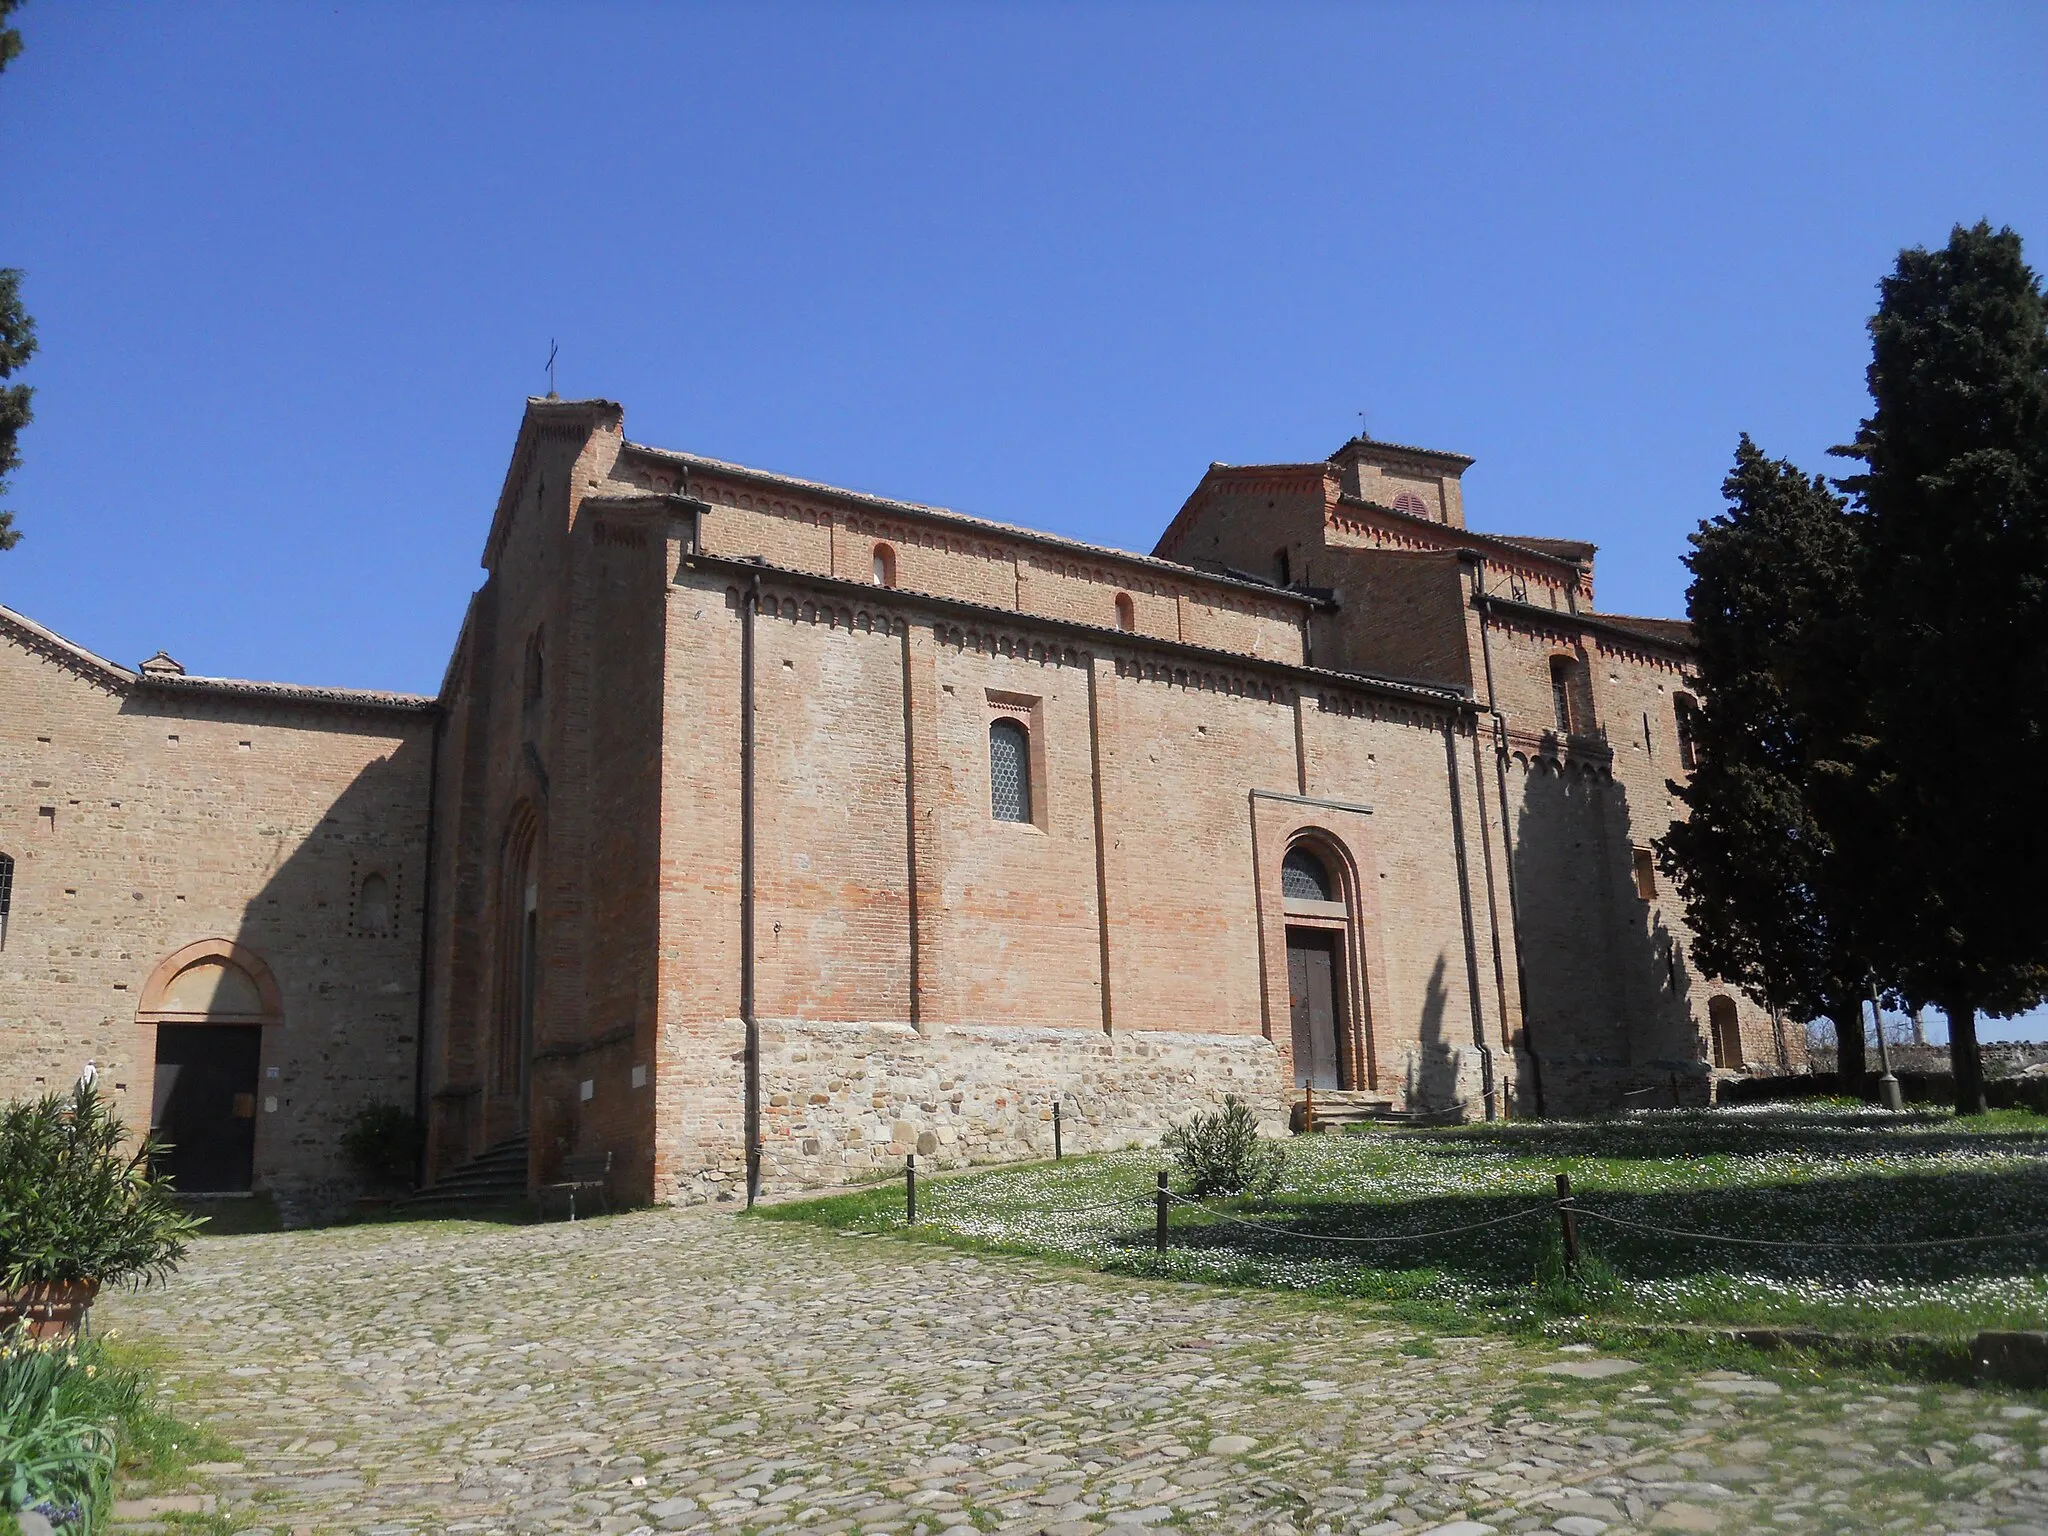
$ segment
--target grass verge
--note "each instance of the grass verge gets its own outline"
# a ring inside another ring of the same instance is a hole
[[[755,1216],[1069,1262],[1112,1272],[1371,1299],[1422,1325],[1580,1332],[1608,1325],[1774,1326],[1870,1337],[1913,1334],[1958,1340],[1984,1329],[2048,1329],[2048,1236],[1936,1248],[1756,1248],[1607,1224],[1601,1216],[1658,1228],[1780,1241],[1890,1243],[2048,1229],[2048,1120],[2015,1110],[1966,1121],[1934,1113],[1890,1117],[1858,1105],[1653,1114],[1599,1123],[1530,1122],[1305,1138],[1290,1142],[1284,1181],[1268,1201],[1175,1208],[1168,1253],[1153,1253],[1151,1190],[1163,1153],[1124,1152],[920,1180],[920,1225],[905,1229],[900,1185],[762,1208]],[[1577,1281],[1564,1275],[1555,1213],[1549,1206],[1557,1172],[1571,1176],[1585,1261]],[[1449,1236],[1419,1236],[1503,1217],[1517,1219]]]
[[[150,1353],[109,1338],[33,1341],[18,1336],[0,1346],[0,1512],[36,1511],[58,1531],[83,1536],[105,1528],[116,1491],[153,1490],[183,1483],[193,1463],[225,1457],[229,1450],[217,1437],[186,1424],[159,1407]]]

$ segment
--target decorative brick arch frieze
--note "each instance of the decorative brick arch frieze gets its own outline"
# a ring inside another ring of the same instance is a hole
[[[1117,677],[1136,681],[1161,683],[1195,692],[1205,692],[1278,704],[1293,704],[1295,691],[1287,685],[1252,673],[1133,656],[1115,658]]]
[[[138,1021],[145,1024],[184,1023],[247,1023],[271,1025],[284,1023],[281,992],[269,966],[256,951],[226,938],[208,938],[186,945],[159,962],[143,985],[138,1008]],[[247,977],[256,989],[260,1007],[254,1012],[187,1012],[166,1008],[167,995],[177,977],[194,968],[210,962],[232,967]]]
[[[824,626],[849,632],[901,637],[908,632],[908,618],[880,604],[837,600],[787,590],[777,591],[764,588],[760,598],[759,615],[765,619]],[[728,602],[736,608],[742,599],[738,588],[729,588]]]
[[[1084,650],[1058,640],[993,626],[955,625],[940,621],[933,626],[936,643],[956,651],[1003,657],[1042,665],[1078,667],[1086,666],[1090,659]]]

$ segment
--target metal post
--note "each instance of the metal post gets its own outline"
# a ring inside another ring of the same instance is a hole
[[[1169,1204],[1168,1172],[1160,1171],[1157,1176],[1155,1239],[1156,1252],[1163,1253],[1167,1250],[1167,1235]]]
[[[1873,1020],[1876,1028],[1882,1073],[1878,1086],[1882,1105],[1891,1113],[1903,1113],[1903,1098],[1901,1086],[1893,1072],[1880,1009],[1875,990],[1870,997]]]
[[[906,1224],[914,1226],[917,1222],[915,1153],[906,1155],[905,1185],[906,1199]]]
[[[1567,1274],[1575,1278],[1579,1268],[1579,1255],[1569,1176],[1560,1172],[1556,1177],[1556,1188],[1566,1270]]]
[[[1315,1124],[1313,1098],[1313,1086],[1312,1082],[1305,1086],[1304,1125],[1304,1134],[1313,1134],[1315,1130]]]
[[[1060,1100],[1056,1098],[1053,1105],[1053,1133],[1055,1160],[1059,1160],[1063,1157],[1062,1138],[1062,1112]]]

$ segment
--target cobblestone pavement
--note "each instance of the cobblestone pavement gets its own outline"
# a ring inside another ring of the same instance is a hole
[[[406,1224],[202,1241],[169,1289],[104,1300],[99,1323],[164,1343],[178,1409],[222,1433],[240,1459],[206,1466],[195,1491],[241,1526],[275,1532],[1002,1532],[1134,1536],[1148,1528],[1286,1533],[1561,1531],[1913,1530],[2048,1534],[2048,1450],[2039,1409],[2016,1397],[1787,1371],[1774,1380],[1534,1347],[1500,1339],[1432,1339],[1353,1305],[1135,1281],[702,1212],[651,1211],[572,1225]],[[128,1503],[130,1528],[168,1504]]]

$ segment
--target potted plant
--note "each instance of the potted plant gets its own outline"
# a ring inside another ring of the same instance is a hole
[[[415,1115],[393,1104],[373,1104],[357,1112],[342,1139],[343,1150],[369,1190],[357,1201],[364,1210],[388,1206],[394,1197],[411,1191],[424,1141],[424,1129]]]
[[[101,1286],[120,1283],[143,1284],[166,1278],[182,1257],[199,1222],[177,1210],[169,1183],[151,1168],[156,1147],[147,1137],[131,1156],[123,1153],[127,1130],[90,1083],[82,1082],[68,1093],[9,1103],[0,1110],[0,1330],[25,1324],[32,1337],[47,1337],[75,1333]]]

